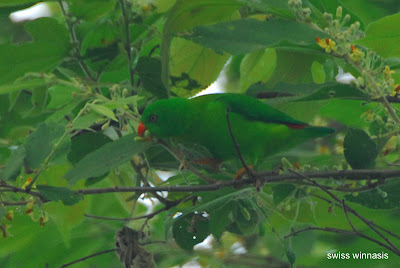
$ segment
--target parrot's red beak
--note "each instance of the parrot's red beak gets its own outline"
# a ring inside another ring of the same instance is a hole
[[[145,125],[141,122],[140,123],[137,130],[139,136],[142,137],[143,137],[144,133],[145,133],[146,129]]]

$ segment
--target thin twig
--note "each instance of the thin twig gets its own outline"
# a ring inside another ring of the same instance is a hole
[[[322,185],[318,184],[316,181],[312,180],[303,174],[300,173],[292,169],[288,169],[292,172],[302,176],[305,179],[311,182],[317,187],[324,191],[325,192],[334,199],[337,203],[342,203],[343,206],[343,210],[346,212],[347,211],[351,213],[362,221],[371,229],[383,239],[389,245],[385,245],[386,248],[390,249],[390,250],[398,255],[400,255],[400,251],[389,239],[376,229],[376,224],[369,220],[368,220],[359,214],[353,209],[344,203],[341,202],[341,200],[333,194]],[[357,232],[358,236],[365,238],[376,243],[379,242],[373,238],[365,235],[361,233]],[[384,243],[378,243],[378,244],[382,245]]]
[[[1,204],[5,206],[16,206],[25,205],[29,203],[29,201],[12,202],[3,201],[0,201]]]
[[[134,73],[135,71],[133,67],[133,63],[131,45],[130,37],[129,24],[129,19],[126,11],[125,0],[119,0],[121,8],[123,18],[125,35],[124,47],[126,51],[128,59],[129,69],[130,80],[130,84],[133,89],[134,86]]]
[[[323,231],[336,233],[350,235],[358,235],[358,234],[352,231],[351,231],[340,229],[329,227],[317,227],[309,226],[295,231],[289,234],[284,236],[284,239],[294,236],[300,233],[308,231],[315,230]]]
[[[73,53],[75,58],[78,62],[86,76],[92,81],[96,81],[96,79],[93,75],[89,68],[83,60],[80,53],[80,45],[75,33],[74,27],[72,23],[70,21],[71,19],[66,12],[66,11],[63,5],[62,0],[58,0],[59,5],[65,21],[70,37],[73,48]]]
[[[47,168],[47,166],[60,145],[68,134],[70,130],[69,131],[68,125],[63,134],[58,141],[54,144],[50,153],[49,153],[44,161],[40,166],[35,175],[31,181],[26,187],[26,191],[29,192],[34,184],[37,180],[41,174],[43,170]],[[85,105],[79,112],[70,124],[73,126],[77,120],[83,113],[86,110],[89,103],[86,103]]]
[[[352,223],[350,219],[347,211],[347,207],[345,203],[345,201],[346,200],[342,199],[342,207],[343,209],[348,222],[349,222],[350,225],[352,229],[355,233],[359,233],[356,229]]]
[[[113,252],[117,249],[114,248],[112,249],[110,249],[93,254],[87,256],[82,258],[69,263],[65,264],[61,266],[60,267],[60,268],[64,268],[74,264],[80,262],[84,261],[90,258],[94,257],[111,252]]]
[[[202,173],[195,168],[188,162],[185,160],[185,156],[182,152],[178,151],[171,147],[165,142],[163,140],[159,139],[158,142],[160,144],[172,155],[179,161],[182,163],[183,163],[184,168],[185,168],[190,171],[203,180],[208,183],[217,183],[218,181]]]
[[[228,128],[228,130],[230,135],[239,159],[240,160],[243,167],[246,171],[247,174],[252,178],[254,178],[254,172],[249,168],[245,162],[241,153],[240,148],[234,136],[231,125],[230,118],[230,108],[228,105],[226,112],[226,117]]]
[[[139,180],[143,182],[144,186],[150,186],[150,185],[147,179],[143,174],[140,167],[133,161],[135,160],[130,160],[130,163],[132,167],[135,171],[139,179]],[[165,205],[168,201],[168,200],[155,192],[151,194],[161,203]]]

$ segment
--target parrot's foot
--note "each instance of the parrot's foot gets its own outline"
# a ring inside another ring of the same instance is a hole
[[[237,171],[237,172],[234,177],[234,180],[238,180],[242,179],[242,178],[245,174],[246,173],[246,169],[243,167],[241,168]],[[253,170],[253,165],[250,165],[248,166],[251,171]]]
[[[216,171],[218,171],[222,162],[221,160],[213,158],[204,158],[202,159],[197,159],[193,160],[193,163],[196,164],[206,166],[208,166],[212,168]]]

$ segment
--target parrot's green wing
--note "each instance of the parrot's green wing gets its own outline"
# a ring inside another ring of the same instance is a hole
[[[254,121],[260,121],[268,123],[273,123],[284,124],[292,128],[300,128],[308,126],[308,124],[294,119],[288,115],[268,105],[263,103],[257,99],[246,95],[226,93],[227,94],[214,94],[205,96],[204,102],[208,97],[208,101],[218,101],[223,102],[226,106],[230,108],[230,112],[237,113],[245,117],[249,120]]]

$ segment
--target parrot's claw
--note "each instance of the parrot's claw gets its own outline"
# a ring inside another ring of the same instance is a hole
[[[241,168],[237,171],[237,172],[234,177],[234,180],[238,180],[242,179],[242,178],[245,174],[246,173],[246,169],[243,167]],[[250,165],[248,166],[251,171],[253,169],[253,165]]]
[[[201,159],[197,159],[193,160],[194,165],[195,164],[202,165],[204,166],[205,165],[210,167],[214,169],[212,170],[218,171],[222,162],[221,160],[213,158],[203,158]]]

